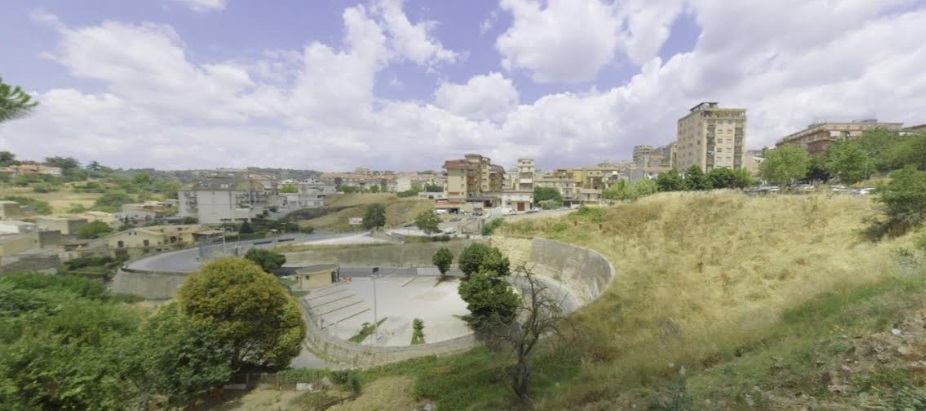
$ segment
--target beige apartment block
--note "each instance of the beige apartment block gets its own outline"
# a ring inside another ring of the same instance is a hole
[[[498,193],[502,191],[505,172],[501,166],[492,164],[490,158],[475,154],[466,154],[464,159],[445,161],[443,168],[447,171],[447,192],[449,200],[460,200],[481,197],[491,193]]]
[[[901,131],[904,123],[892,123],[880,122],[876,119],[866,119],[849,122],[820,122],[809,125],[806,129],[791,134],[783,138],[776,143],[776,148],[788,144],[798,145],[812,155],[820,155],[824,154],[828,145],[832,142],[840,140],[855,140],[867,131],[878,129],[884,129],[894,131]]]
[[[703,102],[691,108],[689,113],[678,120],[677,137],[675,149],[675,169],[683,171],[695,165],[705,172],[718,168],[740,169],[744,167],[745,146],[747,122],[746,109],[740,108],[722,108],[715,102]]]

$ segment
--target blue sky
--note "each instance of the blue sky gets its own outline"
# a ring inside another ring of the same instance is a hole
[[[848,120],[873,117],[912,124],[926,123],[926,47],[926,0],[780,0],[499,0],[367,0],[274,0],[86,0],[79,2],[36,0],[5,5],[5,23],[0,30],[0,77],[35,94],[42,105],[31,117],[0,125],[0,150],[11,150],[24,160],[60,155],[127,168],[153,167],[166,169],[262,166],[346,171],[358,166],[395,170],[439,169],[444,160],[475,152],[490,156],[497,163],[511,168],[519,157],[535,157],[541,169],[582,166],[606,160],[629,159],[634,144],[664,145],[674,140],[676,120],[700,100],[748,109],[747,146],[760,148],[819,119]]]

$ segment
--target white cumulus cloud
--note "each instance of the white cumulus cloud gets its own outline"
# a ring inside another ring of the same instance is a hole
[[[435,101],[438,106],[454,114],[475,120],[484,120],[501,121],[518,105],[518,92],[511,80],[496,72],[472,77],[464,84],[443,83],[437,90],[435,94]]]

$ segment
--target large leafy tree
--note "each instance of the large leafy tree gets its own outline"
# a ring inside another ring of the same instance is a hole
[[[746,170],[740,169],[734,170],[727,168],[715,168],[708,174],[712,187],[717,189],[730,188],[735,188],[740,189],[748,187],[752,184],[752,178]]]
[[[429,235],[435,233],[439,231],[439,227],[440,219],[438,215],[432,210],[426,210],[418,215],[415,220],[415,226],[424,232]]]
[[[874,166],[878,171],[885,172],[889,171],[891,166],[889,163],[888,155],[892,148],[904,141],[898,132],[880,128],[867,131],[855,141],[869,154]]]
[[[827,170],[833,175],[838,178],[840,182],[847,184],[854,184],[869,177],[874,171],[874,165],[868,154],[858,142],[845,140],[832,143],[827,146],[824,163]]]
[[[112,227],[101,221],[93,221],[84,225],[77,230],[77,237],[83,239],[95,239],[106,235],[113,231]]]
[[[285,368],[300,351],[305,329],[298,304],[278,283],[275,277],[264,272],[259,266],[248,260],[237,258],[221,258],[204,265],[200,270],[190,275],[180,289],[177,296],[182,312],[195,322],[209,325],[217,330],[219,342],[230,352],[230,363],[233,370],[252,368],[271,369]]]
[[[466,303],[471,315],[466,320],[476,332],[485,332],[496,326],[508,324],[515,318],[519,304],[519,298],[508,283],[491,272],[476,272],[460,285],[459,290],[460,296]]]
[[[368,230],[377,228],[384,227],[386,223],[386,209],[383,204],[375,203],[367,206],[366,209],[362,224],[364,228]]]
[[[656,185],[659,192],[683,191],[687,189],[686,182],[681,176],[676,169],[673,168],[667,172],[662,173],[657,176]]]
[[[759,173],[762,178],[772,183],[792,185],[797,180],[804,177],[806,175],[810,165],[810,157],[808,153],[799,146],[789,144],[767,151],[765,155],[765,160],[760,164]]]
[[[31,96],[23,91],[19,86],[14,86],[4,83],[0,76],[0,123],[28,115],[37,105],[37,102],[33,100]]]
[[[170,303],[162,307],[144,324],[126,349],[126,362],[129,367],[127,376],[136,388],[135,401],[142,409],[148,409],[158,400],[168,407],[181,408],[212,389],[228,381],[231,375],[229,360],[230,354],[218,339],[218,332],[207,324],[193,322],[181,313],[177,303]]]
[[[685,172],[685,177],[686,185],[689,190],[709,190],[713,188],[712,186],[711,179],[697,166],[690,166]]]
[[[458,266],[466,278],[475,273],[478,272],[486,256],[491,250],[490,246],[480,243],[472,243],[463,249],[458,259]]]
[[[548,187],[535,187],[533,194],[533,201],[535,205],[540,205],[541,202],[551,200],[561,205],[563,200],[561,193],[556,188]]]

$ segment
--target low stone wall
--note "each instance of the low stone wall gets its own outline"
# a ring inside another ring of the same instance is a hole
[[[173,298],[176,294],[181,284],[187,279],[188,273],[165,272],[159,272],[143,270],[136,270],[123,266],[117,272],[111,284],[111,291],[118,293],[123,293],[137,295],[150,300],[165,300]]]

